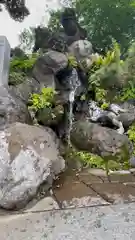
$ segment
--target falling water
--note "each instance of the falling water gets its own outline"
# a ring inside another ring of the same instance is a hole
[[[74,102],[78,87],[82,86],[81,85],[81,83],[79,79],[78,74],[76,70],[77,69],[73,69],[71,74],[68,78],[69,87],[70,87],[69,95],[68,99],[69,103],[68,121],[67,137],[68,145],[70,145],[70,133],[72,128],[73,118],[73,106]]]
[[[75,91],[71,91],[69,94],[69,107],[68,122],[67,137],[68,145],[70,145],[70,133],[72,128],[73,118],[73,106],[75,95]]]

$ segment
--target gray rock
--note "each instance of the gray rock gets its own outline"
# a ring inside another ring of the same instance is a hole
[[[0,172],[1,170],[0,179],[0,206],[6,209],[18,209],[24,207],[35,195],[39,186],[45,182],[50,182],[50,178],[54,179],[56,175],[62,171],[65,167],[65,163],[64,159],[60,156],[59,149],[59,142],[55,134],[51,129],[34,126],[29,125],[20,123],[15,123],[5,130],[0,132]]]
[[[18,98],[12,94],[11,96],[10,90],[4,87],[0,87],[0,129],[2,129],[6,126],[14,122],[19,122],[26,123],[30,124],[32,121],[30,115],[26,106],[22,101],[22,100]]]
[[[123,107],[122,108],[126,110],[126,112],[124,113],[120,113],[119,118],[118,116],[119,121],[120,121],[122,122],[125,129],[128,129],[130,125],[132,125],[135,121],[135,106],[129,102],[125,102],[119,106]]]
[[[102,127],[97,124],[93,123],[91,123],[88,121],[78,121],[73,124],[73,127],[71,131],[71,140],[74,146],[81,150],[87,151],[98,155],[102,157],[107,160],[113,160],[121,162],[123,162],[128,159],[129,159],[130,152],[129,147],[129,141],[127,136],[118,134],[116,131],[108,128]]]
[[[93,52],[92,48],[92,44],[87,40],[80,40],[73,42],[69,47],[68,49],[69,53],[70,53],[75,56],[78,60],[83,60],[90,56]]]
[[[41,56],[37,59],[37,60],[33,69],[33,74],[34,78],[35,78],[42,84],[46,87],[50,86],[51,87],[55,87],[55,83],[54,74],[55,74],[61,70],[67,67],[68,63],[68,60],[65,54],[55,51],[50,51]]]
[[[17,85],[9,86],[9,90],[11,93],[12,94],[15,96],[15,95],[19,98],[24,102],[27,104],[28,102],[28,100],[30,96],[32,93],[36,93],[40,92],[40,86],[39,82],[36,79],[32,78],[28,78],[27,80],[22,83]]]
[[[135,166],[135,156],[132,156],[129,161],[130,165],[130,166],[134,168]]]

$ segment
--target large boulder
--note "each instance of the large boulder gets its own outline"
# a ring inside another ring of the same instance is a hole
[[[68,63],[68,59],[67,59],[66,55],[60,52],[54,51],[53,50],[46,53],[38,58],[33,69],[33,75],[35,79],[37,79],[38,82],[42,84],[42,86],[49,87],[54,87],[55,89],[55,82],[54,75],[61,70],[67,67]]]
[[[92,46],[91,42],[90,42],[87,40],[80,40],[73,42],[68,48],[69,53],[76,57],[79,60],[83,60],[89,57],[90,57],[93,52]]]
[[[58,174],[64,169],[65,165],[64,159],[60,156],[59,149],[59,142],[55,134],[51,129],[34,126],[18,123],[14,123],[8,128],[3,131],[0,131],[0,168],[1,172],[0,177],[0,206],[6,209],[18,209],[24,207],[35,195],[40,185],[45,182],[50,184],[57,174]]]
[[[32,122],[30,115],[28,111],[28,109],[24,102],[16,96],[15,97],[12,93],[12,96],[8,88],[2,87],[0,87],[0,129],[2,129],[6,126],[10,124],[15,122],[19,122],[31,124]]]
[[[99,125],[94,123],[90,123],[89,121],[78,121],[73,124],[73,127],[71,133],[71,140],[72,142],[78,149],[90,152],[96,154],[100,156],[106,160],[114,160],[119,162],[123,162],[128,159],[129,159],[130,155],[130,144],[127,136],[118,134],[116,131],[111,129],[100,126]]]

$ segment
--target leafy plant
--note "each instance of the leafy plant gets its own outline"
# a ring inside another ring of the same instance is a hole
[[[31,70],[37,59],[37,56],[39,55],[34,55],[36,54],[29,56],[29,58],[27,59],[22,59],[16,58],[12,60],[11,59],[10,66],[10,72],[23,72],[28,74]]]
[[[127,133],[128,133],[128,137],[129,139],[133,144],[134,150],[133,154],[135,154],[135,125],[134,124],[131,126],[130,127]]]
[[[135,125],[133,125],[129,128],[128,133],[128,135],[129,139],[135,143]]]
[[[124,61],[121,61],[120,56],[120,47],[114,40],[112,46],[112,50],[107,52],[107,53],[104,57],[100,56],[96,59],[92,68],[89,73],[89,86],[94,86],[97,88],[105,90],[106,94],[106,97],[108,100],[109,101],[113,100],[115,95],[125,86],[127,81],[127,77],[125,69],[125,65]]]
[[[69,66],[75,67],[79,66],[78,65],[77,61],[75,57],[69,54],[68,56],[68,60]]]
[[[130,99],[135,99],[135,88],[124,88],[121,93],[120,96],[119,95],[117,99],[119,99],[121,101],[126,101]]]
[[[96,88],[95,92],[96,90],[96,100],[99,102],[104,102],[106,99],[106,94],[107,94],[105,90],[97,87]]]
[[[92,168],[105,169],[105,163],[104,159],[103,159],[99,156],[94,154],[83,151],[77,151],[75,148],[71,147],[66,154],[66,159],[68,160],[70,159],[72,161],[80,161],[84,167],[85,166]],[[127,161],[122,164],[119,163],[115,161],[109,160],[108,165],[109,169],[114,170],[124,169],[128,169]]]
[[[130,125],[128,132],[127,132],[129,140],[133,143],[133,154],[135,154],[135,125],[134,123],[131,127]]]
[[[101,105],[101,109],[105,110],[109,107],[109,103],[106,102]]]
[[[40,109],[47,108],[51,108],[53,106],[54,102],[54,96],[56,93],[54,89],[50,88],[42,88],[41,93],[39,94],[36,93],[32,94],[29,100],[29,104],[30,106],[29,108],[34,110],[35,111],[36,111]]]

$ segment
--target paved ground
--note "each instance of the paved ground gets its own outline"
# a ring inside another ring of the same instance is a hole
[[[53,190],[58,203],[61,208],[81,207],[84,206],[94,206],[101,205],[116,204],[135,201],[135,174],[134,169],[130,171],[114,172],[110,175],[111,182],[109,182],[105,172],[106,171],[95,169],[90,170],[85,170],[82,172],[70,172],[70,174],[65,174],[58,180],[57,180]]]
[[[115,239],[122,240],[135,239],[135,169],[128,171],[110,174],[111,182],[109,182],[104,171],[95,169],[90,171],[86,170],[82,172],[73,171],[68,174],[63,174],[56,182],[53,188],[53,195],[43,199],[37,203],[36,199],[20,212],[10,212],[0,211],[0,239],[5,240],[22,240],[26,239],[37,240],[43,239],[52,240],[63,240],[67,239],[80,240],[84,239],[85,240],[108,240]]]
[[[81,208],[77,209],[67,210],[57,210],[48,212],[32,213],[6,218],[0,219],[0,239],[5,240],[41,240],[45,239],[50,240],[83,240],[120,240],[135,240],[135,203],[130,203],[132,204],[118,205],[114,206],[96,207]]]

